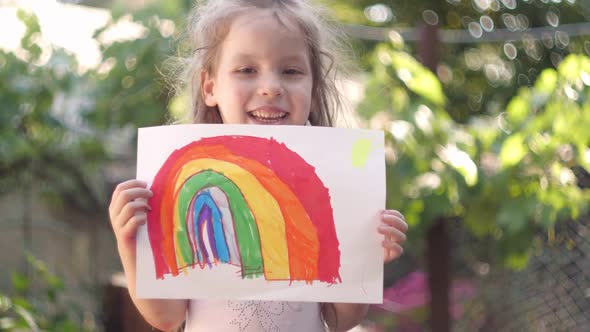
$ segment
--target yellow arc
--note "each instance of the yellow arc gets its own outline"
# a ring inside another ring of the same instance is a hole
[[[265,275],[267,280],[288,280],[290,277],[288,253],[284,222],[280,207],[275,199],[250,172],[235,164],[216,159],[204,158],[188,162],[182,169],[175,182],[174,192],[176,193],[188,178],[202,171],[211,170],[221,173],[235,183],[242,193],[249,206],[258,226]],[[173,221],[175,230],[181,230],[179,214],[175,212]],[[177,253],[177,257],[183,256]]]

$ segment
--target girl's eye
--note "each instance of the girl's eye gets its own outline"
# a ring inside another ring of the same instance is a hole
[[[241,68],[237,70],[237,72],[245,74],[250,74],[255,73],[255,69],[250,67],[243,67],[245,68]]]
[[[288,75],[292,75],[301,74],[302,72],[296,69],[291,69],[293,68],[284,70],[284,73]]]

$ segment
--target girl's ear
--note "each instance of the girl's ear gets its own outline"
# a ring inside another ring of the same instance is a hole
[[[216,98],[214,94],[215,86],[215,82],[213,78],[208,71],[201,71],[201,90],[205,104],[210,107],[214,107],[218,105],[217,104]]]

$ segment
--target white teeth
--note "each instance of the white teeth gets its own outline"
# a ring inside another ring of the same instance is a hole
[[[266,119],[280,119],[286,116],[287,112],[267,111],[261,110],[257,110],[250,113],[253,116],[257,118]]]

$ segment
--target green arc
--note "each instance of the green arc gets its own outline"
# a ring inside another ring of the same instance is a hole
[[[195,194],[201,190],[210,187],[219,187],[226,195],[228,200],[234,223],[236,237],[239,248],[242,268],[242,277],[252,278],[260,276],[264,273],[260,242],[260,238],[258,228],[254,217],[249,206],[242,193],[235,183],[222,174],[211,170],[207,170],[195,174],[186,181],[178,192],[177,209],[180,221],[180,228],[176,230],[176,241],[184,260],[188,262],[194,261],[194,254],[190,243],[186,218],[188,209],[191,201]]]

